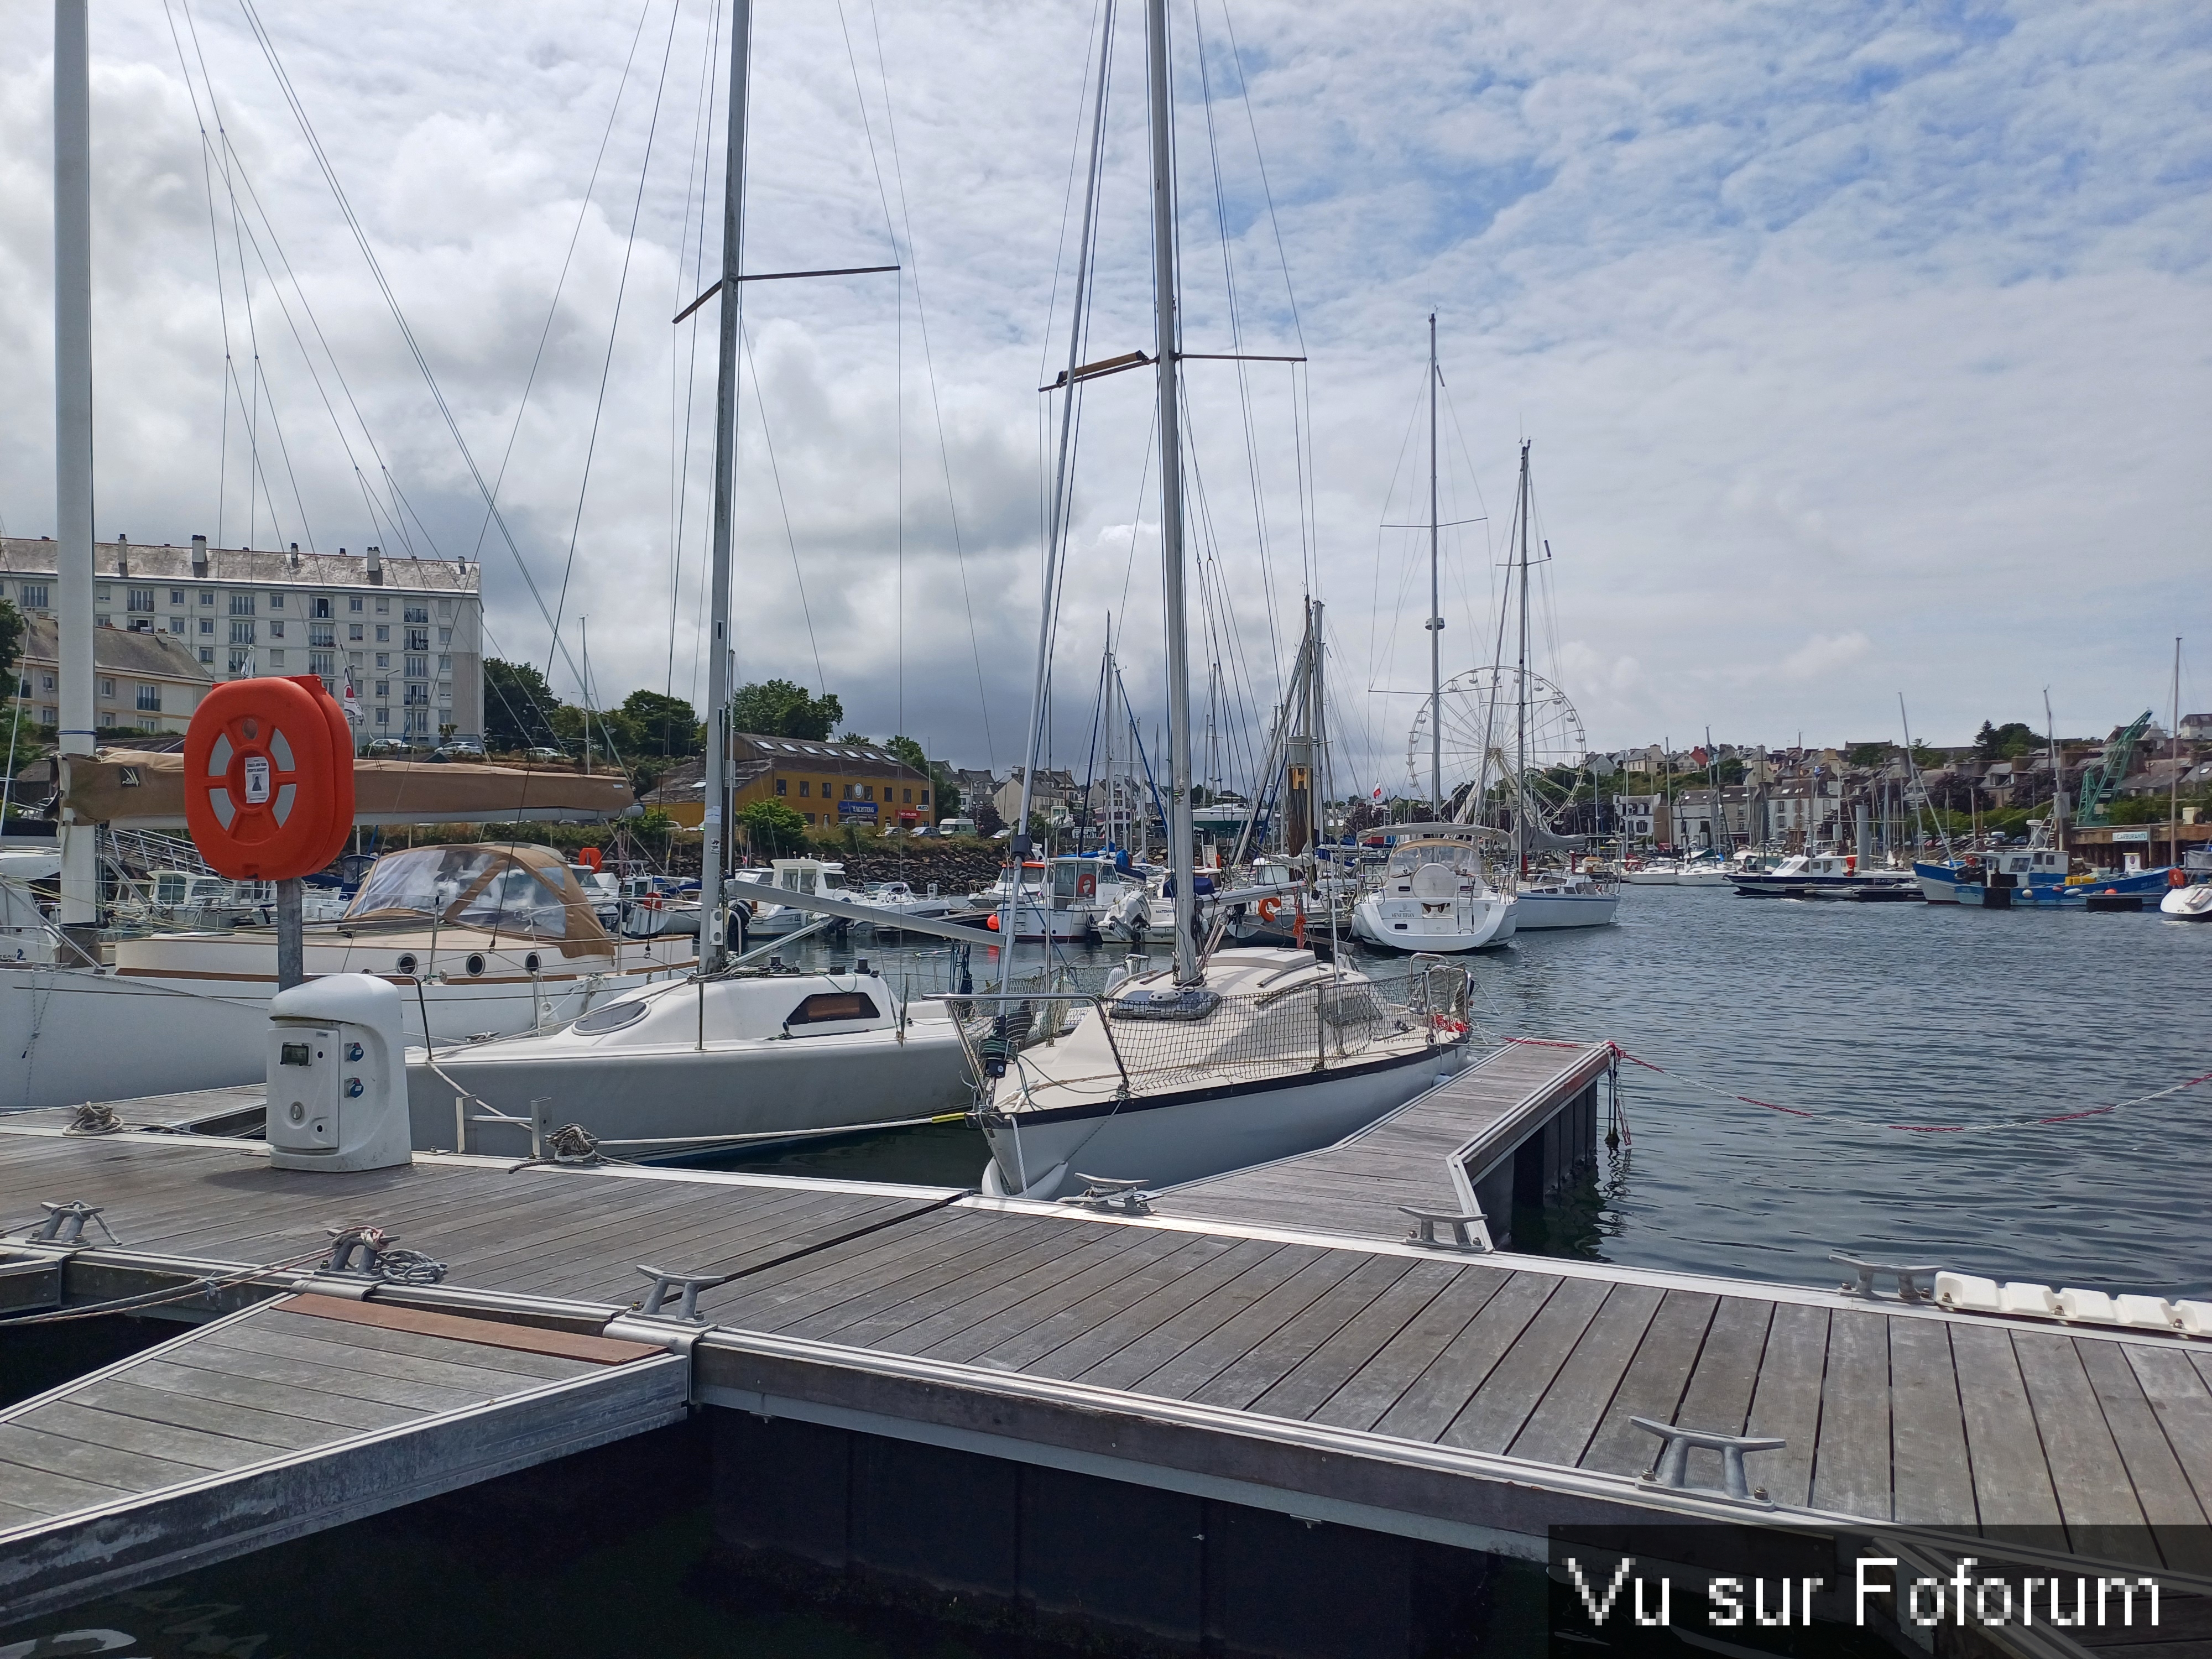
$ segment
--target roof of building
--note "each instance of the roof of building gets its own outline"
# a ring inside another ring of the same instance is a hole
[[[93,629],[96,672],[213,685],[212,671],[198,660],[194,653],[171,635],[153,632],[137,632],[109,627]],[[35,615],[28,619],[20,656],[22,662],[58,663],[58,623],[54,617]]]
[[[888,774],[927,782],[927,777],[879,745],[865,742],[792,738],[754,733],[732,733],[729,752],[733,762],[757,759],[787,769],[880,776]]]
[[[480,590],[480,568],[475,563],[383,555],[380,559],[380,580],[372,583],[367,552],[293,552],[289,550],[209,548],[207,572],[193,571],[191,546],[112,542],[94,544],[94,568],[100,579],[156,580],[199,579],[260,586],[380,586],[395,590],[474,594]],[[57,544],[50,538],[0,538],[0,574],[52,576],[57,571]]]

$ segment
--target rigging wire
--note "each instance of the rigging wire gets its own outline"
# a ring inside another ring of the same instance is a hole
[[[709,4],[705,58],[695,115],[691,159],[687,162],[684,217],[676,262],[678,289],[674,302],[681,307],[690,295],[702,291],[705,258],[708,201],[714,120],[714,91],[719,85],[720,8]],[[669,579],[668,637],[663,695],[673,697],[673,664],[680,600],[683,555],[689,507],[693,420],[696,402],[700,314],[696,309],[690,317],[685,359],[681,366],[683,411],[681,439],[672,445]],[[676,435],[673,410],[679,366],[675,352],[671,352],[672,439]],[[695,184],[699,216],[697,241],[691,240]],[[683,275],[685,249],[691,249],[692,270],[688,286]]]
[[[826,682],[811,615],[794,532],[785,496],[767,415],[766,402],[754,357],[750,328],[740,327],[740,337],[743,344],[745,367],[750,373],[755,391],[757,417],[786,532],[811,651],[814,660],[817,684],[822,685],[826,696]]]

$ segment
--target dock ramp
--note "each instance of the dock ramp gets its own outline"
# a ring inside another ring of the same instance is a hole
[[[13,1622],[678,1421],[687,1408],[689,1360],[660,1346],[319,1295],[288,1295],[222,1319],[0,1413],[0,1623]]]

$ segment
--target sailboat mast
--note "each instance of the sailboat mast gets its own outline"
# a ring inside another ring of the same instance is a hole
[[[2183,751],[2179,733],[2180,721],[2179,684],[2182,638],[2176,636],[2172,677],[2172,726],[2170,732],[2169,745],[2172,763],[2170,776],[2170,805],[2168,824],[2169,866],[2179,868],[2182,864],[2179,832],[2179,783],[2182,769],[2180,763]]]
[[[58,623],[58,741],[66,801],[69,760],[93,755],[95,744],[92,611],[94,574],[92,370],[90,337],[90,133],[87,0],[56,0],[54,37],[54,146],[55,390]],[[62,861],[59,920],[64,926],[88,927],[98,922],[96,826],[76,822],[73,809],[63,807],[59,833]]]
[[[1529,539],[1529,440],[1522,444],[1519,488],[1519,507],[1521,552],[1516,770],[1516,794],[1515,811],[1516,875],[1526,875],[1528,857],[1526,823],[1528,796],[1525,773],[1528,705],[1529,600],[1528,594]]]
[[[1200,982],[1200,967],[1194,931],[1192,777],[1179,407],[1176,219],[1168,49],[1167,0],[1146,0],[1149,119],[1152,176],[1152,218],[1161,489],[1161,526],[1169,706],[1170,817],[1169,867],[1174,872],[1175,979],[1177,985]]]
[[[1441,615],[1438,510],[1436,314],[1429,315],[1429,359],[1428,362],[1430,535],[1431,604],[1425,627],[1431,635],[1431,819],[1440,821],[1443,815],[1441,782],[1441,635],[1444,624]]]
[[[2046,741],[2053,776],[2053,795],[2051,821],[2053,845],[2062,854],[2066,849],[2065,826],[2066,809],[2063,769],[2055,740],[2055,721],[2046,685],[2043,693],[2046,711]],[[1951,856],[1947,830],[1944,837],[1947,860]]]
[[[730,82],[721,264],[711,558],[708,738],[704,787],[702,899],[705,927],[699,957],[701,972],[715,973],[725,963],[723,871],[726,839],[727,708],[730,694],[730,595],[732,575],[732,530],[742,240],[751,0],[732,0]]]

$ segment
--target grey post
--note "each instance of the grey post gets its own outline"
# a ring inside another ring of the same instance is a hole
[[[58,746],[64,799],[67,801],[70,759],[94,753],[93,403],[90,322],[90,135],[87,0],[56,0],[54,10],[54,217],[57,577],[58,605]],[[95,824],[76,823],[74,810],[60,807],[60,923],[74,940],[89,950],[99,915]]]
[[[303,882],[297,878],[276,881],[277,981],[280,991],[304,983]]]

